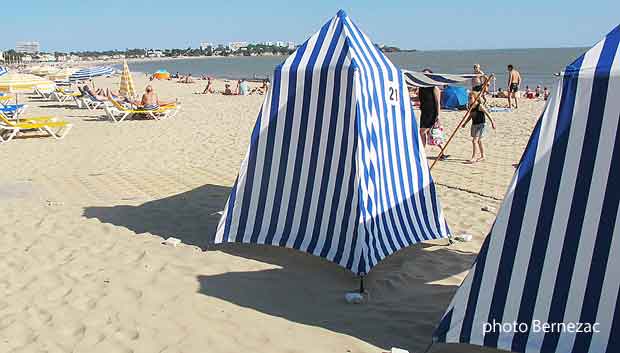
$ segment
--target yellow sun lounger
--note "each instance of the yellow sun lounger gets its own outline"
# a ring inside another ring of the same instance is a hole
[[[114,99],[110,99],[109,104],[105,104],[104,108],[106,112],[106,116],[114,122],[121,122],[132,115],[141,114],[145,115],[155,120],[161,120],[174,117],[178,112],[180,108],[180,104],[173,104],[162,106],[157,109],[148,110],[142,109],[130,109],[125,107],[120,103]]]
[[[58,140],[63,139],[70,131],[73,125],[65,121],[60,121],[53,117],[45,116],[47,117],[27,118],[22,119],[18,122],[9,120],[4,114],[0,113],[0,143],[8,142],[12,140],[19,132],[31,130],[37,130],[48,134]]]

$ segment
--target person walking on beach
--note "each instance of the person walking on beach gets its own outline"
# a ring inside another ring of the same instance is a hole
[[[519,91],[519,87],[521,83],[521,77],[520,73],[516,70],[512,64],[507,66],[509,78],[508,76],[508,108],[512,108],[512,104],[511,99],[512,97],[514,100],[514,108],[516,109],[518,108],[517,97],[517,92]]]
[[[462,126],[462,128],[465,128],[470,120],[472,121],[471,131],[472,143],[472,157],[465,163],[471,164],[485,160],[485,152],[481,137],[484,137],[486,130],[486,118],[488,118],[491,123],[492,129],[496,128],[495,123],[486,109],[483,104],[480,103],[478,99],[479,92],[471,92],[469,96],[469,103],[472,107],[468,116]],[[479,150],[480,157],[476,158],[478,154]]]
[[[212,94],[216,91],[215,90],[213,86],[213,81],[214,81],[211,77],[207,77],[207,84],[204,90],[203,90],[202,94]]]

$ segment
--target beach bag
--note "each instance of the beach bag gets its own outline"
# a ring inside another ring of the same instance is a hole
[[[444,130],[439,121],[438,119],[435,124],[433,126],[429,131],[428,135],[427,144],[434,146],[442,145],[445,141],[445,134]]]

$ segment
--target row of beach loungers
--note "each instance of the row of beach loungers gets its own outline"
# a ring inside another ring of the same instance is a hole
[[[163,105],[154,109],[144,109],[135,105],[112,98],[101,100],[81,90],[75,91],[60,87],[50,92],[35,89],[34,94],[41,99],[60,102],[74,102],[78,108],[91,110],[103,109],[106,118],[116,124],[135,116],[143,116],[155,120],[162,120],[176,116],[182,105],[178,102],[173,104]],[[41,132],[58,139],[64,138],[74,125],[66,121],[50,116],[34,117],[28,118],[23,116],[28,106],[24,104],[9,104],[11,97],[7,96],[0,96],[0,144],[11,141],[15,137],[22,132],[35,131]]]

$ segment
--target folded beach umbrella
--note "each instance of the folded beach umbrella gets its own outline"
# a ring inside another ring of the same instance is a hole
[[[100,66],[94,67],[84,68],[80,69],[72,74],[69,78],[69,80],[74,81],[79,81],[91,79],[95,77],[103,76],[107,76],[113,74],[114,70],[113,68],[106,66]]]
[[[135,90],[132,76],[130,71],[126,59],[123,65],[123,70],[121,75],[121,79],[120,83],[119,92],[120,95],[126,97],[131,97],[135,96]]]
[[[620,353],[620,188],[618,184],[620,175],[620,25],[565,69],[529,141],[492,228],[484,243],[476,260],[454,297],[434,334],[435,342],[466,343],[517,352],[564,353]]]
[[[452,74],[430,73],[402,70],[404,74],[407,85],[414,87],[429,87],[451,85],[462,83],[472,79],[474,77],[478,74],[468,74],[456,75]]]
[[[272,85],[264,101],[251,137],[247,154],[231,192],[215,236],[215,243],[234,242],[264,244],[293,248],[324,258],[363,276],[380,261],[398,250],[419,242],[448,236],[449,232],[429,169],[402,73],[347,16],[341,11],[274,70]]]

